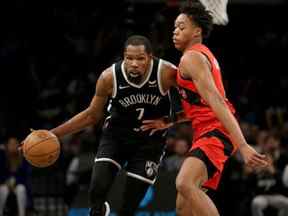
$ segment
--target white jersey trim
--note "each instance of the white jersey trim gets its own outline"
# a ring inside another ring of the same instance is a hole
[[[104,204],[106,209],[105,210],[105,215],[103,216],[109,216],[111,210],[110,207],[109,203],[106,201]]]
[[[159,90],[163,97],[164,96],[167,94],[167,90],[166,93],[163,88],[162,81],[161,72],[162,74],[161,66],[162,68],[163,60],[161,59],[159,59],[159,62],[157,72],[157,77]]]
[[[147,183],[153,185],[155,183],[156,179],[155,177],[153,180],[151,180],[149,179],[139,175],[129,172],[127,172],[127,176],[138,179],[139,180]]]
[[[134,83],[130,82],[126,74],[124,66],[124,60],[121,65],[121,70],[124,77],[127,83],[132,86],[136,88],[142,88],[148,81],[149,80],[152,73],[153,67],[154,62],[152,58],[148,74],[145,80],[141,83],[139,85]]]
[[[94,162],[96,163],[97,162],[102,162],[100,161],[109,162],[113,164],[116,165],[119,170],[122,168],[120,164],[114,160],[109,158],[95,158]]]
[[[117,83],[116,72],[115,68],[116,66],[114,63],[112,66],[113,81],[113,91],[112,98],[115,98],[117,94]]]

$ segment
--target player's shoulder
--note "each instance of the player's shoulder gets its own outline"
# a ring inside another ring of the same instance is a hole
[[[163,92],[165,92],[170,89],[171,86],[176,86],[176,82],[177,68],[174,64],[168,61],[161,59],[161,70],[160,68],[161,76],[160,75],[162,84]]]
[[[182,56],[180,60],[180,66],[194,64],[199,64],[203,63],[207,61],[207,57],[201,52],[196,50],[188,50],[190,51],[186,51]]]
[[[205,55],[200,51],[196,50],[189,50],[185,52],[182,56],[180,61],[190,61],[196,59],[194,60],[198,60],[205,59]]]
[[[175,77],[177,72],[177,67],[172,63],[166,60],[161,59],[161,73],[164,77],[163,76],[164,80],[167,78],[172,77],[170,76]]]
[[[114,86],[113,85],[113,70],[112,66],[111,66],[102,71],[102,72],[99,77],[97,81],[96,88],[96,93],[97,95],[106,96],[111,96],[113,91]]]
[[[177,70],[177,67],[172,63],[166,60],[162,59],[160,59],[161,63],[161,69],[165,71],[168,70]]]
[[[111,65],[111,66],[102,71],[102,72],[99,78],[100,79],[106,83],[113,83],[113,65]]]

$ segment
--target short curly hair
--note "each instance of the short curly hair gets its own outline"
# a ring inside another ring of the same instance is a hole
[[[210,11],[206,10],[206,9],[199,1],[195,0],[193,1],[189,1],[189,4],[183,6],[180,10],[180,12],[187,15],[193,23],[194,23],[199,27],[202,29],[202,37],[204,38],[208,38],[213,28],[213,19]]]
[[[129,37],[126,41],[124,45],[124,49],[126,50],[126,48],[130,45],[136,46],[141,45],[143,45],[145,47],[145,51],[149,54],[152,54],[153,52],[152,45],[150,41],[147,37],[140,35],[133,35]]]

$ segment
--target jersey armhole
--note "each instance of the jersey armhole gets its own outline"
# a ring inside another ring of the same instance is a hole
[[[112,65],[112,69],[113,83],[113,89],[112,98],[115,98],[117,94],[117,85],[116,70],[115,69],[116,65],[114,64]]]
[[[162,96],[165,96],[166,95],[168,91],[165,92],[162,85],[162,78],[161,74],[162,72],[161,67],[163,63],[163,60],[161,59],[159,59],[158,67],[157,72],[157,77],[159,90]]]
[[[168,93],[169,102],[170,104],[169,116],[171,119],[174,113],[173,104],[171,92],[170,90],[167,91]]]

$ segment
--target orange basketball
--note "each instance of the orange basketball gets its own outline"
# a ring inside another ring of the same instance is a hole
[[[58,159],[60,152],[60,144],[57,137],[54,134],[47,130],[34,130],[34,131],[30,133],[24,141],[23,148],[23,153],[26,160],[31,164],[36,167],[47,167],[53,164]]]

